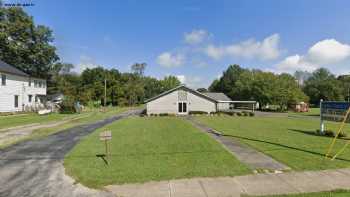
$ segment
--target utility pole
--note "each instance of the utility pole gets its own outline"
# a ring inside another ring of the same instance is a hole
[[[106,111],[106,95],[107,97],[106,92],[106,79],[105,77],[104,84],[104,107]]]

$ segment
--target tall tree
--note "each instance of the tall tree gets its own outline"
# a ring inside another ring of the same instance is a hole
[[[340,82],[342,86],[342,93],[346,101],[350,102],[350,75],[342,75],[338,77],[338,79]]]
[[[318,104],[321,98],[322,99],[326,101],[335,101],[344,100],[344,97],[342,93],[341,84],[332,73],[330,73],[327,69],[323,68],[320,68],[313,72],[311,77],[305,82],[305,85],[303,89],[306,95],[310,96],[310,102],[314,104]]]
[[[177,77],[173,76],[167,76],[162,80],[161,81],[162,87],[162,91],[166,91],[176,87],[180,85],[181,85],[181,83]]]
[[[49,72],[53,63],[59,59],[56,53],[56,48],[52,45],[53,39],[52,31],[48,27],[41,25],[35,25],[33,18],[23,11],[23,9],[16,7],[6,8],[0,5],[0,59],[16,67],[33,76],[39,77],[47,79],[49,76]]]

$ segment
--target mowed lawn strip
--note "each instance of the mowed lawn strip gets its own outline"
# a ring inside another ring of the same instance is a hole
[[[0,116],[0,129],[8,128],[13,127],[19,126],[32,124],[35,123],[45,123],[53,121],[59,121],[64,119],[65,118],[72,118],[77,116],[78,115],[66,114],[61,114],[55,113],[47,115],[39,115],[35,113],[32,113],[28,114],[18,115]]]
[[[82,140],[66,157],[64,161],[64,165],[68,174],[72,176],[78,181],[89,187],[99,187],[112,184],[117,184],[143,182],[195,177],[232,176],[250,173],[247,167],[242,164],[237,160],[217,142],[205,134],[195,128],[189,123],[180,118],[174,117],[134,117],[118,121],[96,131]],[[111,130],[113,136],[110,143],[112,155],[110,159],[108,167],[101,158],[96,155],[105,153],[105,146],[99,139],[99,133],[105,130]]]
[[[311,118],[298,118],[276,117],[230,117],[226,116],[214,117],[201,116],[196,118],[201,122],[225,134],[229,137],[235,138],[268,155],[296,170],[318,170],[350,167],[350,147],[345,150],[343,154],[339,156],[337,160],[333,161],[324,158],[324,154],[332,139],[333,138],[314,135],[319,126],[319,120]],[[341,148],[347,141],[341,139],[336,142],[333,153]],[[340,123],[327,122],[327,129],[337,130]],[[343,130],[350,134],[349,124]]]

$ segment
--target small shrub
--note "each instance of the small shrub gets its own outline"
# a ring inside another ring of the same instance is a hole
[[[249,112],[249,116],[251,117],[255,116],[255,113],[253,112]]]
[[[230,116],[234,116],[236,114],[234,112],[224,111],[218,113],[223,114],[225,114]]]
[[[209,114],[207,112],[201,111],[189,111],[189,115],[200,115]]]
[[[145,117],[143,116],[147,115],[147,110],[145,108],[140,114],[141,117]]]
[[[334,137],[336,136],[336,132],[335,132],[331,130],[325,130],[324,133],[324,135],[330,137]],[[342,138],[347,137],[347,134],[344,132],[340,132],[337,138]],[[322,135],[320,131],[321,130],[317,130],[317,134]]]
[[[250,114],[246,111],[242,111],[242,115],[244,116],[248,116]]]
[[[168,113],[161,113],[158,115],[163,117],[164,116],[168,116]]]
[[[59,112],[65,114],[69,114],[78,112],[76,110],[76,108],[74,102],[74,100],[69,98],[70,97],[66,97],[59,106],[60,106],[59,108]]]
[[[237,112],[236,115],[238,116],[242,116],[242,113],[241,112]]]

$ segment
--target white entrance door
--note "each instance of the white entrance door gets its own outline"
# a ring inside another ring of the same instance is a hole
[[[187,114],[187,102],[178,102],[178,114]]]

